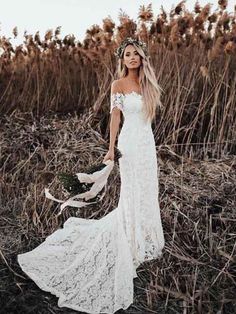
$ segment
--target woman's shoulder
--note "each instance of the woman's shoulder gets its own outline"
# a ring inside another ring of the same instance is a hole
[[[121,78],[113,80],[112,84],[122,86],[124,84],[125,80],[125,78]]]
[[[117,79],[112,82],[111,85],[111,93],[122,93],[123,79],[121,78],[122,79]]]

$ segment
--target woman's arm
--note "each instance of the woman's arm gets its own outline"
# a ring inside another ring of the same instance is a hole
[[[114,150],[115,143],[121,120],[121,110],[116,106],[113,108],[112,108],[110,124],[110,139],[109,150]],[[120,87],[118,80],[116,80],[112,82],[111,87],[111,95],[116,94],[114,93],[119,93],[121,92]]]
[[[118,81],[119,80],[116,80],[112,82],[111,87],[111,107],[110,111],[111,115],[110,124],[110,138],[109,149],[103,160],[103,162],[104,162],[109,159],[114,160],[114,151],[116,138],[119,128],[121,120],[121,112],[120,108],[121,108],[119,103],[112,103],[112,95],[116,94],[117,93],[121,93],[120,85]]]

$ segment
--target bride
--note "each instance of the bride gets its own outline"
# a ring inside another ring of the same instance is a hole
[[[122,114],[125,119],[119,135],[117,146],[121,153],[119,164],[121,184],[118,205],[110,213],[99,219],[87,219],[75,217],[71,217],[65,222],[63,227],[57,230],[49,236],[37,247],[31,251],[18,255],[18,262],[25,273],[43,290],[50,292],[58,297],[58,307],[65,307],[91,314],[102,313],[114,313],[120,309],[127,309],[133,302],[134,278],[138,277],[136,269],[143,262],[161,257],[165,242],[160,213],[159,200],[158,171],[155,142],[151,124],[156,115],[156,110],[162,106],[160,99],[161,89],[158,84],[153,70],[150,64],[146,44],[139,40],[128,37],[121,44],[115,52],[118,62],[118,78],[111,83],[110,106],[111,119],[110,126],[110,142],[109,149],[102,162],[114,161],[114,150],[116,137],[119,129]]]

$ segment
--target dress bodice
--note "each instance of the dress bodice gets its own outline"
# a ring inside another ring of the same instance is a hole
[[[115,106],[122,111],[124,118],[124,122],[121,129],[120,133],[118,137],[118,148],[122,150],[122,151],[127,150],[131,153],[132,150],[135,155],[136,153],[136,145],[133,144],[138,141],[142,146],[142,143],[146,143],[148,141],[154,143],[154,138],[151,125],[151,121],[149,120],[146,121],[143,109],[144,105],[142,95],[134,91],[126,94],[119,93],[111,94],[111,101],[110,114]]]
[[[143,100],[142,95],[134,91],[131,92],[126,94],[116,92],[118,93],[111,94],[111,98],[110,113],[112,113],[113,108],[117,107],[118,108],[122,111],[124,118],[124,125],[130,125],[130,124],[138,126],[151,126],[151,125],[150,121],[145,121],[144,117],[143,104]]]

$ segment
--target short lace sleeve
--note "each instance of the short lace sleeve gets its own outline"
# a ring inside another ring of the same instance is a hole
[[[111,94],[111,96],[110,103],[111,101],[110,108],[110,113],[111,113],[113,108],[116,107],[120,109],[121,111],[123,110],[123,106],[124,96],[122,93],[115,93]]]

